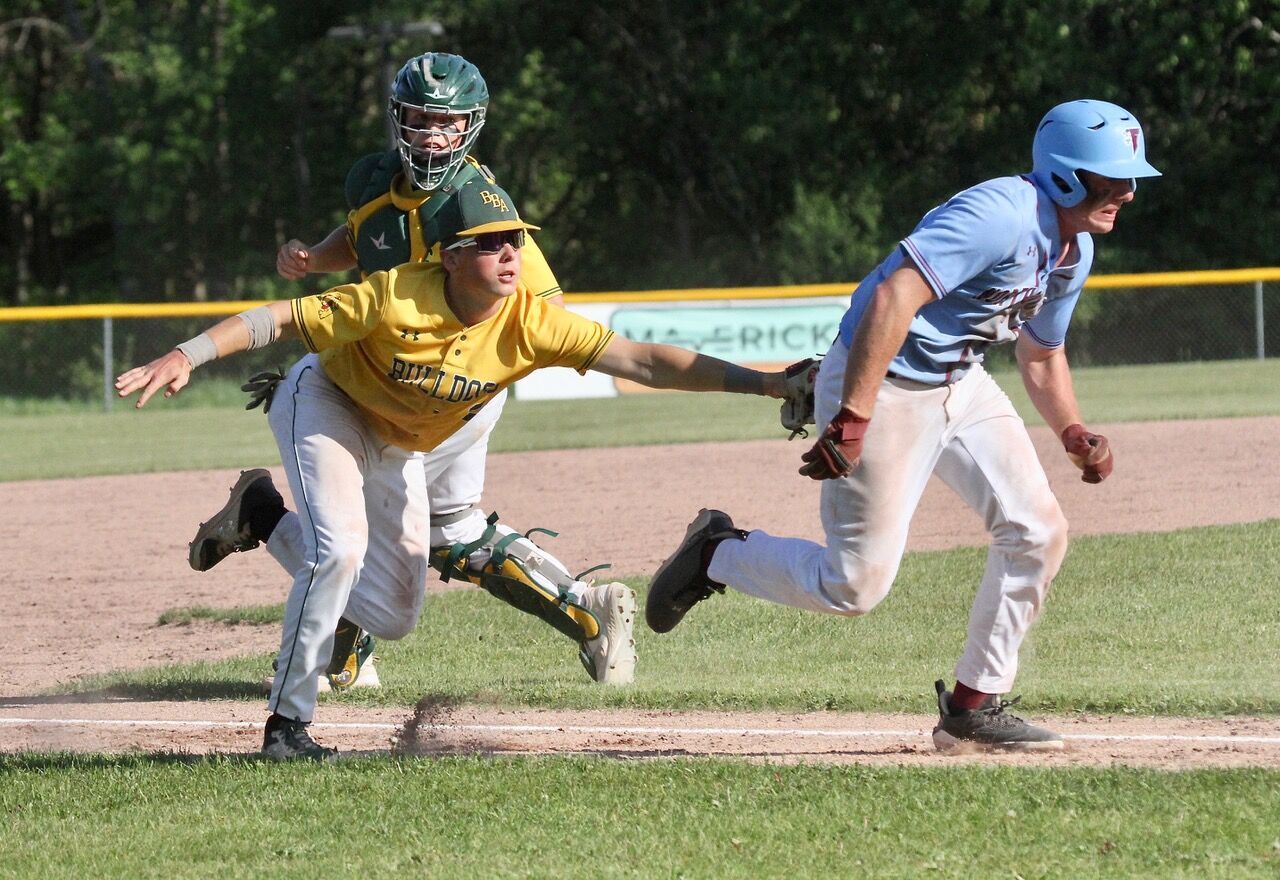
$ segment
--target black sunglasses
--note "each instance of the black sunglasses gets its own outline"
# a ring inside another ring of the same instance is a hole
[[[477,253],[483,255],[494,254],[500,252],[504,246],[510,244],[513,249],[519,250],[525,245],[525,230],[521,229],[494,232],[480,233],[475,236],[461,239],[446,248],[448,250],[460,249],[473,246],[477,248]]]

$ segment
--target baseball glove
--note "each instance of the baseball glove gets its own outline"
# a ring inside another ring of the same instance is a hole
[[[251,400],[244,406],[247,411],[262,405],[264,413],[269,413],[273,396],[278,385],[285,378],[281,370],[276,371],[265,371],[254,374],[246,383],[241,386],[242,391],[249,393]]]
[[[814,389],[818,372],[821,362],[821,357],[805,359],[786,367],[786,392],[781,405],[780,420],[783,427],[791,432],[788,439],[793,439],[798,436],[809,437],[806,427],[815,423],[815,394]]]

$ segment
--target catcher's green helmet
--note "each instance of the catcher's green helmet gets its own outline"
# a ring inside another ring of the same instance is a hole
[[[405,174],[416,188],[431,191],[443,186],[458,170],[483,126],[489,97],[487,86],[478,69],[460,56],[443,53],[425,53],[409,60],[400,70],[393,81],[388,109],[396,135],[396,142]],[[449,126],[423,119],[428,115],[440,117],[453,117],[456,121]]]

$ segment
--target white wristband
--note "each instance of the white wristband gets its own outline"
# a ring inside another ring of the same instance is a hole
[[[211,337],[207,333],[203,333],[198,336],[179,344],[176,349],[184,354],[190,362],[193,369],[218,358],[216,346]]]

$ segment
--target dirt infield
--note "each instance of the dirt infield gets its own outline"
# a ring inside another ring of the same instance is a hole
[[[268,555],[254,552],[200,576],[185,567],[186,545],[198,521],[220,506],[235,473],[188,472],[0,484],[0,503],[17,526],[0,532],[0,594],[6,602],[0,638],[11,649],[0,704],[1,751],[41,748],[250,751],[256,747],[262,706],[242,703],[59,702],[38,695],[52,686],[90,673],[272,650],[279,633],[267,627],[156,627],[158,614],[177,605],[227,606],[281,602],[287,585]],[[760,442],[507,454],[490,458],[486,504],[517,527],[547,526],[562,533],[551,546],[560,557],[582,564],[610,561],[616,574],[651,574],[700,505],[723,507],[744,527],[819,538],[815,484],[794,475],[800,443]],[[395,748],[413,751],[587,751],[621,755],[732,754],[790,760],[847,760],[913,763],[938,759],[928,744],[929,717],[913,716],[663,714],[624,712],[553,713],[480,707],[451,707],[434,726],[419,718],[408,740],[401,730]],[[1280,417],[1099,426],[1112,440],[1118,457],[1115,476],[1102,486],[1084,486],[1047,430],[1031,431],[1075,534],[1161,530],[1280,517]],[[1132,763],[1165,766],[1261,764],[1280,768],[1280,727],[1274,719],[1190,720],[1073,718],[1055,720],[1074,739],[1052,763]],[[984,544],[982,524],[943,485],[932,482],[912,526],[911,550]],[[407,713],[325,707],[322,722],[344,725],[325,732],[326,740],[357,750],[388,750]]]

